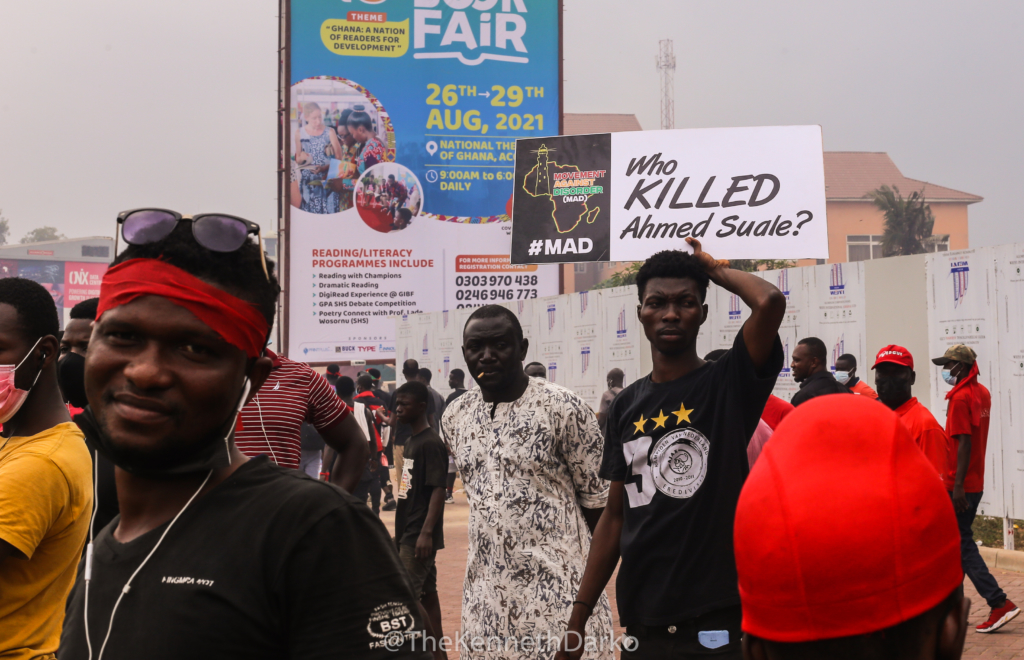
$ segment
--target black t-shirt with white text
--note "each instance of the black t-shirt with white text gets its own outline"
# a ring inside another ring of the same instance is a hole
[[[416,654],[410,652],[412,641],[407,637],[402,654],[387,649],[388,633],[424,629],[415,598],[388,532],[370,509],[336,487],[277,466],[264,456],[250,460],[185,510],[124,595],[114,617],[104,660],[138,659],[291,658],[429,658],[419,641]],[[96,537],[93,572],[88,591],[88,623],[94,658],[107,633],[112,610],[128,579],[154,547],[165,530],[165,524],[123,545],[112,537],[117,518]],[[89,656],[84,631],[84,585],[81,564],[76,584],[69,598],[59,652],[60,660],[86,660]]]
[[[448,456],[446,447],[434,430],[429,427],[407,440],[404,452],[403,474],[396,476],[399,480],[395,524],[395,537],[399,545],[415,546],[427,516],[430,498],[435,488],[446,488],[448,467]],[[433,535],[434,551],[444,548],[443,527],[443,509],[435,525]]]
[[[718,360],[711,362],[672,382],[654,383],[649,375],[631,384],[617,396],[610,407],[601,477],[624,482],[624,517],[621,540],[621,562],[615,587],[621,625],[663,626],[678,623],[740,602],[733,548],[733,522],[738,497],[749,470],[746,449],[783,364],[783,350],[777,337],[770,357],[763,369],[754,369],[740,331],[731,350]]]

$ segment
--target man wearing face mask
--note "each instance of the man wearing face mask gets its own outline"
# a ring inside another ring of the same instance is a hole
[[[836,359],[835,367],[836,369],[834,374],[836,381],[844,385],[852,392],[873,399],[878,399],[878,394],[862,380],[856,376],[857,364],[856,358],[851,354],[843,354]]]
[[[999,586],[982,559],[973,538],[972,526],[983,494],[985,461],[991,406],[991,396],[988,389],[980,383],[977,356],[972,348],[958,343],[947,350],[942,357],[932,359],[933,363],[943,367],[941,374],[944,381],[954,387],[946,394],[947,406],[946,433],[957,445],[954,480],[951,495],[961,534],[961,549],[963,568],[991,609],[990,618],[975,629],[980,633],[989,633],[999,629],[1021,612]]]
[[[273,361],[263,353],[279,291],[271,262],[263,270],[261,249],[246,239],[232,251],[214,251],[198,243],[198,219],[178,219],[163,237],[123,231],[140,242],[125,249],[104,276],[96,322],[86,361],[85,383],[90,406],[78,419],[90,443],[115,463],[121,514],[94,538],[70,598],[59,653],[61,660],[220,658],[365,658],[424,657],[411,651],[412,636],[426,625],[385,528],[364,505],[334,486],[272,463],[267,456],[247,458],[232,441],[240,410],[267,380]]]
[[[0,442],[0,656],[14,658],[50,657],[57,649],[64,617],[64,603],[74,581],[76,567],[87,537],[92,501],[91,463],[80,431],[71,421],[57,384],[58,315],[50,294],[39,284],[24,278],[0,278],[0,422],[4,426]]]
[[[60,344],[60,358],[57,369],[59,386],[72,418],[82,413],[88,403],[85,392],[84,375],[85,358],[99,299],[93,298],[77,303],[70,312],[71,319],[66,326]],[[95,486],[94,510],[91,528],[98,531],[104,528],[119,512],[116,489],[114,465],[110,460],[94,451],[93,453]]]

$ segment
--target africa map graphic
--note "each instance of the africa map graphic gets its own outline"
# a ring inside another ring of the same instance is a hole
[[[551,217],[559,234],[573,231],[584,219],[588,225],[595,221],[600,211],[600,207],[588,208],[588,200],[592,194],[600,194],[602,190],[601,186],[593,187],[593,178],[579,178],[583,174],[577,165],[562,165],[548,157],[554,150],[543,144],[536,151],[537,161],[533,168],[526,174],[522,188],[528,194],[534,197],[547,197],[551,204]]]

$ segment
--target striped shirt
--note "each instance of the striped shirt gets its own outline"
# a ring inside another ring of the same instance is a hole
[[[268,350],[267,355],[273,359],[272,371],[257,395],[241,410],[242,429],[235,433],[236,444],[242,453],[251,457],[265,454],[282,467],[298,469],[301,456],[301,423],[308,422],[321,432],[343,420],[351,412],[324,377],[314,371],[307,365],[275,354]]]

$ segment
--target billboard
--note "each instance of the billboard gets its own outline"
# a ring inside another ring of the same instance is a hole
[[[489,303],[511,304],[558,294],[558,267],[509,264],[515,139],[560,133],[560,75],[561,3],[550,0],[378,0],[372,3],[347,0],[284,0],[286,47],[282,122],[282,222],[287,266],[285,352],[309,362],[395,359],[394,316],[473,307]]]

